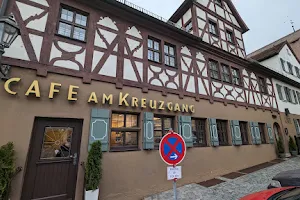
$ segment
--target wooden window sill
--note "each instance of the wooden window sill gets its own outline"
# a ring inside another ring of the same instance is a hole
[[[141,151],[141,149],[137,147],[127,147],[129,148],[125,147],[121,147],[117,148],[112,148],[111,147],[110,152],[119,152],[134,151]]]
[[[80,42],[84,44],[86,44],[86,40],[84,41],[70,37],[66,36],[56,33],[55,34],[56,36],[71,40],[76,42]]]
[[[156,64],[160,64],[161,66],[162,62],[160,60],[159,62],[152,60],[148,59],[149,62]]]

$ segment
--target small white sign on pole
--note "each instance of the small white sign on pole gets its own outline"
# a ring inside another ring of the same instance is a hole
[[[167,167],[167,180],[181,179],[182,177],[182,170],[181,166],[177,166],[175,167]]]

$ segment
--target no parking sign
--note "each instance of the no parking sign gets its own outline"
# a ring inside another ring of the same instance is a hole
[[[162,159],[166,164],[174,166],[178,165],[181,161],[182,162],[185,156],[186,152],[186,147],[184,139],[178,134],[172,131],[171,131],[165,135],[162,139],[160,143],[159,148],[160,155]]]

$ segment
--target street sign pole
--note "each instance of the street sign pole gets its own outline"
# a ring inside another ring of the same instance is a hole
[[[176,183],[176,179],[174,179],[173,184],[174,196],[174,200],[177,200],[177,196]]]
[[[174,200],[177,200],[177,187],[176,189],[177,180],[182,178],[182,171],[181,166],[176,166],[184,159],[186,152],[186,147],[184,139],[178,134],[170,130],[162,139],[160,142],[159,149],[160,155],[162,159],[165,163],[169,165],[169,167],[167,167],[167,179],[169,180],[173,180],[173,184]]]
[[[174,196],[174,200],[177,200],[177,192],[176,183],[177,179],[175,178],[174,177],[173,184],[173,188]],[[176,166],[177,165],[173,165],[174,169]]]

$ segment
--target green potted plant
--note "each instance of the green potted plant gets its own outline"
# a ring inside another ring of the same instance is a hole
[[[7,144],[0,147],[0,199],[3,200],[8,200],[9,198],[10,189],[12,180],[18,170],[19,169],[15,167],[15,154],[13,142],[12,144],[11,142]]]
[[[297,151],[297,147],[292,137],[290,135],[289,138],[289,150],[292,155],[295,156],[298,154]]]
[[[102,157],[101,142],[97,141],[92,144],[88,154],[87,162],[85,166],[85,199],[88,200],[98,200],[99,194],[99,186],[102,175],[101,161]]]
[[[280,136],[278,142],[277,140],[277,145],[279,156],[280,158],[284,158],[285,156],[284,151],[283,142],[281,137]]]

